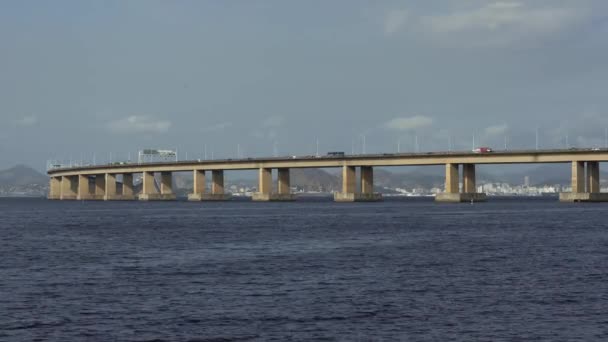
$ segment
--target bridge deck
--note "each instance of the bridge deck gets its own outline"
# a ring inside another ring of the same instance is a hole
[[[453,164],[505,164],[528,163],[566,163],[574,161],[591,161],[608,162],[608,149],[570,149],[566,150],[536,150],[498,151],[486,153],[460,152],[397,153],[333,156],[300,156],[207,160],[194,160],[174,162],[150,163],[137,163],[96,165],[52,169],[47,172],[53,177],[107,173],[118,173],[160,172],[165,171],[170,172],[191,171],[196,169],[213,170],[249,170],[263,168],[328,168],[345,166],[412,166]]]

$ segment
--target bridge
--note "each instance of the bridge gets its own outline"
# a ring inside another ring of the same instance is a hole
[[[226,200],[231,197],[224,192],[224,172],[230,170],[258,170],[258,192],[252,196],[254,201],[287,201],[295,199],[290,187],[290,168],[342,168],[342,191],[334,194],[335,202],[381,201],[382,195],[374,192],[373,167],[441,165],[445,165],[445,191],[436,195],[435,200],[439,202],[458,202],[483,201],[487,198],[484,193],[477,192],[475,170],[477,164],[504,164],[559,163],[569,164],[571,169],[571,193],[560,193],[560,200],[568,202],[608,201],[608,193],[600,193],[599,162],[608,162],[608,149],[588,149],[495,151],[486,153],[462,152],[396,153],[328,156],[303,156],[206,160],[148,163],[127,163],[57,168],[47,171],[50,178],[48,199],[72,200],[174,200],[172,172],[193,172],[193,188],[188,197],[189,201]],[[142,190],[138,195],[134,193],[133,174],[142,174]],[[278,170],[276,192],[273,192],[272,169]],[[211,172],[211,188],[206,190],[206,173]],[[117,194],[117,178],[120,174],[122,181],[122,191]],[[155,185],[155,176],[160,173],[160,186]],[[359,176],[357,183],[357,167]]]

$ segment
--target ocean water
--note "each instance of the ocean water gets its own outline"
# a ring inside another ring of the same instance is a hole
[[[386,200],[380,203],[335,203],[320,198],[289,203],[255,203],[240,201],[221,203],[60,202],[37,199],[0,199],[0,341],[349,341],[608,341],[608,204],[563,204],[554,199],[490,199],[488,203],[464,204],[434,204],[431,199]]]

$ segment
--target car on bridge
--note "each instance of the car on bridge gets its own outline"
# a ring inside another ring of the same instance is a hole
[[[489,153],[494,151],[489,147],[478,147],[472,150],[474,151],[472,152],[477,153]]]

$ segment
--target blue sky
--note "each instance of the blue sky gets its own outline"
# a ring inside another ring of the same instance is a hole
[[[238,143],[244,156],[272,155],[275,143],[281,155],[313,154],[317,137],[322,151],[337,150],[361,152],[364,135],[367,152],[392,152],[401,140],[401,151],[413,150],[416,135],[422,150],[447,150],[450,138],[455,149],[470,149],[475,134],[477,144],[502,147],[506,136],[509,148],[534,147],[537,127],[542,147],[555,147],[572,146],[603,146],[608,120],[608,4],[604,1],[492,1],[158,1],[0,1],[0,168],[22,162],[42,169],[47,159],[109,158],[122,159],[142,148],[178,148],[182,156],[201,157],[204,145],[218,157],[236,157]]]

